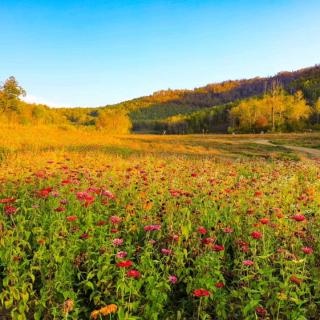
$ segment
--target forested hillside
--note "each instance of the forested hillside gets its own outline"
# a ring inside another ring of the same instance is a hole
[[[8,78],[1,87],[0,98],[1,122],[17,122],[23,124],[51,124],[85,126],[91,126],[108,132],[125,133],[131,130],[135,132],[174,133],[192,133],[237,131],[242,132],[303,130],[309,128],[315,128],[319,127],[320,99],[320,65],[291,72],[281,72],[272,77],[230,81],[213,84],[191,90],[164,90],[156,92],[151,95],[127,101],[117,104],[94,108],[50,108],[44,105],[26,103],[21,99],[25,93],[14,77]]]

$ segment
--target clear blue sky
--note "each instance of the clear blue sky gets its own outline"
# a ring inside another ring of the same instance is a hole
[[[46,102],[53,105],[76,106],[99,106],[149,94],[160,89],[191,88],[223,80],[272,75],[279,71],[292,70],[320,63],[320,0],[314,0],[246,0],[203,0],[141,1],[117,0],[112,1],[92,0],[20,0],[0,0],[0,81],[13,74],[29,94],[29,100]]]

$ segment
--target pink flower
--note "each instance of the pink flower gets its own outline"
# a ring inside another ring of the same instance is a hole
[[[127,252],[125,251],[121,251],[117,253],[116,256],[117,258],[121,259],[126,257],[127,256]]]
[[[247,266],[251,266],[255,263],[251,260],[244,260],[243,263],[243,265]]]
[[[111,216],[110,219],[109,219],[112,224],[117,224],[121,223],[122,219],[120,217],[116,216]]]
[[[223,229],[224,233],[232,233],[234,230],[232,228],[228,227],[227,227]]]
[[[305,254],[312,254],[313,253],[313,249],[310,247],[303,247],[302,250]]]
[[[102,190],[102,195],[105,196],[110,199],[115,199],[115,196],[108,190],[104,190],[103,192]]]
[[[175,284],[177,282],[178,278],[174,275],[169,275],[169,281],[173,284]]]
[[[116,246],[121,246],[123,243],[123,239],[117,238],[116,237],[113,241],[113,244]]]
[[[163,248],[164,249],[161,249],[162,254],[167,255],[171,255],[172,254],[172,250],[171,249],[167,249]]]
[[[172,238],[172,240],[176,242],[179,241],[179,236],[177,235],[173,235]]]
[[[161,225],[148,225],[144,227],[144,230],[147,231],[154,231],[159,230],[161,229]]]

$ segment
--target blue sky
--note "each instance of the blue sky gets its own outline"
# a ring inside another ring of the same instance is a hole
[[[20,0],[0,0],[0,81],[13,74],[29,94],[28,100],[47,103],[54,106],[100,106],[148,94],[161,89],[192,88],[223,80],[272,75],[279,71],[292,70],[320,63],[320,0],[273,0],[268,1],[222,0],[141,1],[63,0]]]

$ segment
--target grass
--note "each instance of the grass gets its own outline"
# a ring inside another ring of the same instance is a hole
[[[3,141],[0,164],[0,317],[7,319],[117,319],[121,320],[258,319],[318,319],[320,300],[319,280],[320,232],[319,213],[320,203],[319,160],[283,147],[257,143],[261,135],[211,135],[169,136],[137,135],[113,137],[99,131],[48,127],[1,127],[0,131]],[[319,139],[319,135],[264,135],[262,139],[271,140],[302,141]]]

